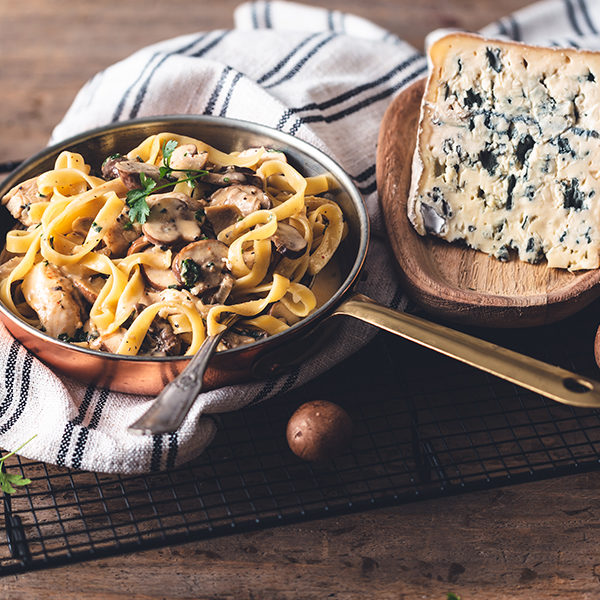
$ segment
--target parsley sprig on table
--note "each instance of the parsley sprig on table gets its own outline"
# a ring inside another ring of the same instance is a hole
[[[143,173],[140,173],[140,184],[143,187],[131,190],[127,193],[126,202],[130,209],[129,216],[131,222],[138,221],[141,225],[145,223],[150,213],[150,208],[146,200],[149,195],[178,183],[197,180],[205,176],[209,172],[203,169],[199,170],[189,170],[173,169],[170,165],[171,155],[179,143],[175,140],[169,140],[163,146],[162,150],[163,158],[163,162],[159,169],[159,174],[162,179],[167,178],[176,172],[181,172],[185,173],[186,177],[178,180],[160,185],[155,181]]]
[[[16,492],[15,486],[21,487],[30,484],[31,480],[22,476],[22,475],[15,473],[8,473],[4,471],[4,461],[8,458],[16,453],[37,436],[37,433],[15,450],[7,454],[0,458],[0,488],[4,493],[11,494]]]

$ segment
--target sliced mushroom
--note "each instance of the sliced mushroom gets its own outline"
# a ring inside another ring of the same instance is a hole
[[[92,277],[88,278],[71,278],[74,286],[88,303],[93,304],[96,300],[105,283],[104,279],[100,277]]]
[[[203,204],[199,201],[191,198],[183,193],[171,193],[152,195],[146,199],[150,208],[150,214],[141,229],[148,240],[157,245],[172,244],[178,242],[190,242],[199,240],[202,235],[201,225],[204,218]]]
[[[120,176],[119,172],[116,167],[117,163],[128,161],[127,157],[120,154],[115,154],[106,158],[102,164],[101,169],[102,177],[105,179],[110,180],[118,178]]]
[[[93,221],[93,217],[89,217],[77,217],[72,223],[71,227],[73,232],[77,234],[84,239],[87,235]]]
[[[127,256],[135,253],[142,252],[153,244],[143,235],[132,242],[127,252]]]
[[[140,353],[156,356],[166,356],[179,355],[181,352],[181,340],[174,332],[168,321],[159,317],[156,317],[149,328],[140,349]]]
[[[214,206],[208,206],[204,209],[206,217],[211,225],[215,235],[218,235],[221,231],[234,224],[244,217],[237,206],[228,204],[221,204]]]
[[[307,247],[307,243],[304,237],[292,226],[286,223],[278,222],[276,232],[271,238],[276,251],[282,256],[293,259],[301,257],[305,252]]]
[[[182,171],[193,170],[191,171],[203,170],[206,164],[208,157],[208,152],[198,152],[197,147],[193,144],[186,144],[175,148],[170,156],[169,165],[173,170]]]
[[[177,280],[194,295],[199,296],[207,303],[224,303],[230,293],[235,281],[227,265],[228,247],[217,240],[208,239],[192,243],[184,247],[174,258],[172,268]]]
[[[18,220],[27,227],[34,224],[29,215],[29,208],[32,203],[43,201],[44,197],[40,196],[37,183],[37,176],[21,183],[14,187],[2,198],[2,202],[14,218]]]
[[[61,271],[72,283],[75,288],[88,303],[93,304],[96,300],[105,283],[104,277],[90,269],[80,264],[74,264],[61,267]]]
[[[82,317],[83,311],[80,300],[70,280],[59,271],[58,267],[43,261],[36,264],[25,277],[22,283],[22,292],[27,303],[37,314],[41,324],[52,338],[61,335],[71,338],[75,335],[76,331],[82,327],[83,323]]]
[[[142,186],[140,174],[143,174],[147,177],[153,180],[158,184],[169,184],[174,182],[167,179],[161,178],[160,174],[159,167],[144,162],[127,160],[114,162],[114,168],[123,182],[126,188],[130,190],[134,189],[138,189]]]
[[[164,269],[153,267],[148,265],[142,264],[141,267],[142,272],[148,282],[155,290],[159,291],[179,285],[179,282],[172,269]],[[147,252],[152,252],[151,248],[144,251]]]
[[[252,169],[233,166],[227,166],[208,173],[202,178],[202,182],[215,186],[224,187],[236,184],[253,185],[262,188],[263,182],[255,173]]]
[[[224,334],[221,341],[222,349],[229,349],[250,344],[266,336],[265,332],[260,332],[256,331],[256,335],[252,332],[248,330],[235,330],[229,329]],[[254,335],[249,335],[251,332]]]
[[[260,209],[267,209],[271,207],[270,199],[262,189],[253,185],[232,185],[218,190],[211,195],[209,202],[210,206],[214,206],[229,205],[236,206],[242,215],[246,216]]]

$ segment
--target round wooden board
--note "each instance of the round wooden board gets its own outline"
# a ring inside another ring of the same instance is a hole
[[[495,327],[521,327],[541,325],[559,320],[573,314],[600,296],[600,269],[574,272],[548,268],[545,262],[533,265],[514,259],[505,263],[459,244],[451,244],[433,237],[421,237],[414,230],[407,217],[407,204],[411,178],[412,156],[415,148],[421,101],[425,86],[425,79],[421,79],[402,91],[387,109],[380,128],[377,154],[377,185],[388,234],[406,290],[412,298],[428,312],[461,323]]]

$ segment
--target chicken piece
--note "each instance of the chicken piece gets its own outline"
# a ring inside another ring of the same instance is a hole
[[[110,258],[121,258],[125,257],[132,242],[140,236],[141,228],[139,224],[130,222],[127,209],[118,216],[114,224],[109,227],[107,227],[103,237],[103,241],[108,250]]]
[[[56,338],[63,335],[71,339],[83,325],[83,309],[78,296],[70,280],[61,273],[57,267],[43,261],[36,264],[25,277],[22,284],[22,292],[27,303],[37,314],[42,325],[47,333]]]
[[[29,214],[29,208],[32,203],[43,201],[44,197],[40,196],[37,183],[37,176],[21,183],[14,187],[2,198],[2,202],[14,218],[19,220],[22,224],[28,227],[34,224]]]

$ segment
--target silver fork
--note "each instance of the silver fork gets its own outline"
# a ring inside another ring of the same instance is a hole
[[[129,432],[142,435],[169,433],[177,430],[187,415],[198,395],[203,390],[203,377],[210,360],[224,334],[240,317],[236,314],[230,314],[222,323],[226,327],[219,334],[207,337],[197,352],[183,371],[162,390],[150,407],[141,417],[128,428]]]

